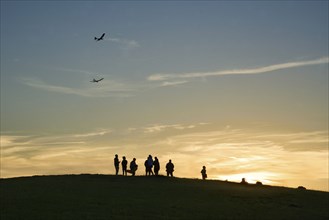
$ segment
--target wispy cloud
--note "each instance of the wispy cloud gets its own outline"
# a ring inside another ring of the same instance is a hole
[[[0,144],[2,149],[13,147],[26,146],[43,146],[41,147],[52,145],[74,145],[78,144],[79,145],[84,144],[93,138],[101,138],[106,135],[112,134],[112,129],[96,129],[95,131],[91,131],[86,133],[71,134],[63,135],[52,135],[48,134],[40,135],[9,135],[11,134],[5,135],[0,135]]]
[[[21,82],[26,85],[36,88],[52,92],[57,92],[67,94],[72,94],[84,96],[90,96],[85,91],[78,89],[71,88],[67,87],[59,86],[48,84],[41,80],[37,79],[27,78],[23,78],[25,79],[21,79]]]
[[[172,131],[177,132],[177,130],[181,130],[181,131],[189,129],[199,128],[203,126],[203,127],[210,124],[211,123],[207,123],[201,122],[200,123],[186,124],[154,124],[142,127],[136,128],[137,127],[132,128],[128,128],[127,131],[129,133],[134,133],[132,132],[148,134],[155,133],[159,134],[160,133],[166,131]]]
[[[106,38],[103,40],[110,41],[116,43],[117,43],[122,46],[126,49],[132,49],[140,47],[140,45],[137,41],[133,40],[130,40],[122,38],[116,38],[108,37],[110,38]]]
[[[167,129],[175,129],[180,130],[191,129],[196,127],[197,126],[192,124],[190,125],[174,124],[170,125],[155,125],[149,126],[144,128],[144,133],[150,133],[159,132],[163,131]]]
[[[186,81],[166,81],[161,84],[162,87],[170,86],[174,86],[184,84],[188,82],[189,81],[184,80]]]
[[[255,136],[255,138],[264,139],[273,139],[280,140],[288,144],[299,144],[300,147],[302,143],[303,144],[307,144],[307,145],[311,144],[315,145],[316,144],[328,144],[329,140],[328,133],[328,131],[311,131],[313,132],[308,132],[288,133],[281,133],[263,134],[259,134]]]
[[[78,88],[68,87],[50,84],[43,81],[39,79],[31,78],[20,78],[20,82],[28,86],[39,89],[51,92],[55,92],[65,94],[69,94],[81,96],[86,97],[130,97],[136,95],[133,93],[137,90],[137,86],[125,84],[117,81],[104,79],[105,80],[95,86],[94,84],[86,85],[87,84],[82,85]]]
[[[97,74],[91,71],[83,70],[79,69],[65,68],[54,68],[59,71],[73,73],[77,73],[86,75],[90,76],[93,75]]]
[[[14,146],[19,145],[22,143],[25,143],[24,139],[25,140],[29,138],[29,136],[25,136],[9,135],[1,135],[0,138],[0,145],[2,148]]]
[[[175,74],[158,74],[150,75],[147,79],[150,81],[164,81],[172,79],[185,79],[198,78],[214,76],[232,75],[243,74],[258,74],[285,69],[293,68],[298,67],[313,65],[329,63],[329,57],[324,57],[318,59],[305,61],[291,62],[284,63],[254,68],[237,69],[227,70],[214,71],[204,72],[195,72]]]
[[[112,133],[112,130],[110,129],[101,129],[94,132],[90,132],[88,133],[78,134],[74,135],[74,137],[90,137],[101,136]]]
[[[9,177],[31,175],[38,175],[54,174],[81,173],[83,172],[98,173],[101,169],[103,173],[107,172],[106,163],[104,163],[113,153],[108,151],[115,148],[115,146],[104,145],[100,146],[90,140],[98,137],[96,135],[97,132],[91,132],[92,136],[82,136],[73,134],[71,135],[61,135],[59,136],[51,134],[38,136],[12,136],[8,135],[4,136],[1,135],[1,177]],[[87,161],[89,165],[81,170],[81,168]],[[102,134],[97,138],[102,138]],[[3,145],[4,142],[6,146]]]

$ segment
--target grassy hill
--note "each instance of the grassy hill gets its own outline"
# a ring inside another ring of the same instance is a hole
[[[100,219],[213,219],[328,219],[329,192],[325,192],[268,186],[244,185],[237,183],[218,181],[160,177],[129,176],[93,175],[87,174],[83,175],[41,176],[0,179],[1,220],[14,219],[44,219],[89,219],[93,220]]]

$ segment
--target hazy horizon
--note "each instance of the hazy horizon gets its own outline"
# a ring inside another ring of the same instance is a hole
[[[309,189],[329,191],[328,152],[328,52],[328,1],[322,1],[176,1],[140,1],[136,2],[100,1],[41,2],[37,1],[1,1],[1,178],[32,175],[94,173],[105,174],[114,174],[113,158],[115,154],[126,156],[129,162],[135,157],[139,166],[138,175],[144,175],[144,161],[149,154],[159,157],[161,165],[160,174],[165,174],[165,165],[171,158],[175,166],[174,175],[178,177],[199,178],[202,166],[207,166],[208,179],[239,181],[244,177],[250,184],[260,180],[263,184],[292,187],[303,186]],[[104,40],[95,41],[93,37],[99,37],[105,32]],[[105,78],[97,83],[90,83],[93,78]]]

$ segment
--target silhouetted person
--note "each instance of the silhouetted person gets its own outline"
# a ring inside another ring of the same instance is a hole
[[[207,178],[206,168],[204,165],[201,171],[203,181],[204,180]]]
[[[248,182],[244,179],[246,178],[242,178],[241,184],[248,184]]]
[[[257,181],[256,184],[257,185],[263,185],[261,181]]]
[[[170,159],[169,161],[166,165],[166,168],[167,176],[169,176],[173,177],[174,167],[174,165]]]
[[[138,165],[136,163],[136,158],[132,158],[134,159],[130,162],[130,171],[132,174],[132,176],[135,176],[135,173],[138,168]]]
[[[127,165],[128,161],[127,161],[125,156],[123,156],[123,159],[121,163],[122,167],[122,171],[124,176],[127,176]]]
[[[153,159],[151,155],[149,155],[147,161],[147,175],[154,175],[153,170],[152,172],[153,164]]]
[[[146,177],[148,173],[148,161],[147,158],[144,162],[145,172]]]
[[[298,186],[297,190],[298,189],[301,190],[305,190],[307,189],[303,186]]]
[[[116,153],[114,160],[114,164],[116,172],[116,175],[118,175],[119,170],[119,166],[120,162],[117,154]]]
[[[153,164],[154,168],[154,172],[157,177],[158,175],[158,173],[160,169],[160,165],[159,161],[157,157],[155,157]]]
[[[148,160],[146,159],[144,163],[145,169],[145,174],[147,177],[148,171]]]

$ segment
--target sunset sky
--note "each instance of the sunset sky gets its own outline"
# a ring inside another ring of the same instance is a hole
[[[240,181],[244,177],[250,184],[260,180],[263,184],[292,187],[304,186],[309,189],[329,191],[328,176],[328,1],[144,1],[53,1],[49,2],[33,1],[1,1],[1,178],[36,175],[93,173],[114,174],[113,159],[115,154],[126,156],[129,162],[135,157],[139,166],[138,175],[144,175],[144,162],[148,155],[157,156],[161,164],[160,174],[165,174],[165,165],[171,158],[175,166],[175,177],[201,178],[202,165],[206,166],[209,179]],[[91,83],[92,78],[103,78],[103,82]],[[103,41],[95,41],[102,33],[106,33]]]

